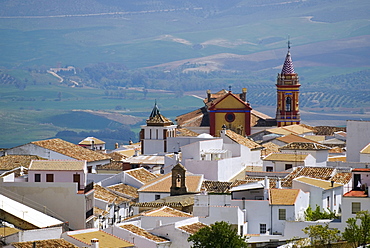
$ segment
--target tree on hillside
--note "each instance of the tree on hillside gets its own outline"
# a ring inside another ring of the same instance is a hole
[[[192,247],[197,248],[243,248],[248,247],[245,237],[238,235],[236,230],[229,224],[223,221],[217,222],[209,226],[202,228],[196,233],[192,235],[188,238],[188,242],[194,242]]]
[[[354,218],[350,218],[346,221],[347,225],[344,232],[343,233],[343,238],[349,242],[353,244],[353,247],[357,247],[368,244],[370,243],[370,212],[366,210],[367,211],[361,211],[356,213],[356,217]]]
[[[311,245],[318,246],[316,245],[330,247],[333,242],[336,242],[340,240],[340,232],[338,229],[334,228],[335,229],[329,228],[329,224],[328,223],[324,226],[319,224],[320,225],[312,225],[305,227],[302,231],[306,234],[311,238]]]

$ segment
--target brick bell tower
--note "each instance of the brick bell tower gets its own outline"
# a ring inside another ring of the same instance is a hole
[[[281,73],[278,74],[276,88],[277,86],[277,102],[276,119],[278,127],[296,124],[300,124],[299,101],[299,86],[300,88],[299,78],[297,73],[295,73],[293,63],[291,58],[290,49],[290,41],[288,41],[288,50],[283,67]]]

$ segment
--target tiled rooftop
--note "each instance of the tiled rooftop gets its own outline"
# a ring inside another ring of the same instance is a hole
[[[343,196],[346,197],[368,197],[368,196],[365,191],[353,190],[351,190],[351,191],[344,194]]]
[[[213,181],[205,180],[204,182],[203,180],[202,186],[201,188],[209,193],[228,193],[231,185],[233,183],[229,182]]]
[[[294,205],[298,196],[300,189],[270,189],[269,194],[270,192],[270,204],[275,205]]]
[[[293,134],[289,134],[281,137],[275,138],[278,140],[288,144],[294,142],[313,142],[313,141],[307,138],[303,137]]]
[[[330,148],[326,146],[319,144],[311,142],[292,142],[280,148],[280,150],[330,150]]]
[[[0,157],[0,170],[11,170],[21,166],[28,168],[32,160],[45,160],[45,159],[35,155],[6,155]]]
[[[150,172],[144,168],[136,168],[138,169],[134,169],[126,171],[124,172],[131,176],[135,178],[141,182],[144,183],[146,183],[152,180],[157,178],[158,177],[154,174]]]
[[[126,198],[120,196],[111,192],[103,187],[97,184],[94,184],[94,190],[95,188],[94,194],[94,198],[100,199],[110,203],[116,202],[114,203],[118,204],[124,202],[129,202],[130,200]]]
[[[188,225],[186,225],[178,227],[180,229],[190,234],[193,234],[197,232],[202,228],[207,227],[207,225],[200,222],[198,222]]]
[[[102,154],[98,152],[87,149],[75,144],[56,138],[58,139],[53,139],[30,142],[33,144],[56,152],[72,158],[78,160],[85,160],[89,162],[110,159],[109,156]]]
[[[327,138],[323,135],[305,135],[304,138],[308,139],[315,142],[321,142],[325,140]]]
[[[287,176],[286,176],[284,181],[282,181],[282,187],[292,188],[292,180],[295,178],[302,176],[330,181],[332,180],[338,183],[346,184],[350,181],[351,177],[351,173],[349,172],[337,171],[337,170],[333,168],[323,167],[297,167]]]
[[[148,202],[136,203],[132,206],[138,207],[153,208],[160,208],[165,206],[178,209],[183,209],[184,207],[188,207],[194,205],[194,195],[192,194],[185,194],[187,195],[170,196],[159,199],[152,202]]]
[[[176,130],[177,132],[177,136],[184,136],[197,137],[199,134],[195,132],[185,128],[180,128]]]
[[[127,157],[128,159],[128,156],[124,154],[117,152],[113,152],[105,154],[110,157],[113,161],[122,161],[126,159]]]
[[[334,134],[334,132],[342,131],[345,132],[346,130],[346,128],[345,127],[341,127],[325,126],[316,126],[315,129],[315,133],[316,135],[320,135],[333,136]]]
[[[97,231],[86,232],[77,234],[70,234],[69,236],[82,242],[90,246],[91,244],[91,240],[95,238],[99,240],[99,247],[102,248],[123,247],[131,247],[135,246],[133,244],[126,241],[101,230]]]
[[[129,185],[121,183],[122,184],[113,185],[108,187],[108,189],[114,191],[128,196],[129,197],[134,198],[138,198],[139,196],[137,190],[138,192],[138,189]]]
[[[271,153],[275,153],[279,152],[279,148],[281,147],[271,142],[268,142],[261,145],[265,148],[261,151],[261,155],[264,156],[266,156],[270,154]]]
[[[88,137],[86,138],[80,142],[79,141],[79,145],[88,145],[97,144],[95,145],[105,144],[105,142],[101,140],[94,137]]]
[[[33,248],[34,242],[36,243],[36,247],[39,248],[61,248],[59,247],[68,248],[77,248],[79,247],[63,239],[50,239],[48,240],[42,240],[23,242],[16,242],[11,244],[13,247],[18,248]]]
[[[170,188],[172,184],[172,173],[170,173],[161,176],[149,182],[142,186],[139,190],[139,192],[170,192]],[[186,173],[185,179],[185,183],[187,188],[188,193],[196,193],[200,192],[201,184],[203,180],[203,179],[202,175],[194,175],[190,173]]]
[[[321,188],[325,190],[327,190],[329,189],[343,186],[343,184],[338,183],[334,182],[332,187],[331,181],[318,179],[314,178],[304,177],[300,177],[293,180],[298,181],[304,183]]]
[[[110,170],[119,171],[123,171],[123,162],[121,161],[111,161],[110,163],[103,165],[98,165],[96,166],[96,170]]]
[[[85,166],[85,161],[71,160],[33,160],[30,165],[29,170],[40,171],[40,170],[45,171],[45,170],[56,171],[79,171],[84,170]]]
[[[132,224],[124,224],[119,226],[120,227],[129,231],[136,234],[136,235],[141,236],[145,238],[153,241],[158,243],[163,242],[167,242],[169,241],[165,239],[158,236],[152,234],[147,231],[146,230],[136,226]]]
[[[143,216],[148,216],[165,217],[193,217],[192,215],[178,210],[174,209],[170,207],[165,206],[158,209],[150,210],[142,213]]]
[[[279,161],[296,162],[302,162],[307,158],[308,154],[303,154],[285,153],[271,153],[262,160],[271,161]]]
[[[226,136],[228,137],[232,140],[237,143],[245,146],[251,149],[263,148],[262,147],[262,146],[257,143],[253,141],[248,138],[244,137],[243,136],[236,133],[230,130],[226,130]]]

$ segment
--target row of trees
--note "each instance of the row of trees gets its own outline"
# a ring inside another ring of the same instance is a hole
[[[321,247],[331,247],[333,243],[343,240],[347,241],[354,248],[370,244],[370,211],[361,211],[357,213],[355,218],[349,218],[347,221],[347,226],[341,236],[339,229],[333,228],[329,228],[329,224],[323,225],[320,224],[316,225],[310,225],[303,229],[303,232],[309,236],[312,242],[306,242],[302,239],[296,239],[292,242],[294,247],[310,246]],[[221,221],[209,226],[204,227],[194,234],[189,237],[188,241],[193,243],[193,248],[243,248],[248,247],[247,238],[240,236],[234,228],[229,224],[223,221]],[[315,208],[315,211],[310,210],[305,212],[310,214],[309,218],[314,219],[320,215]],[[333,217],[333,213],[330,212],[328,216],[320,216],[323,217]]]

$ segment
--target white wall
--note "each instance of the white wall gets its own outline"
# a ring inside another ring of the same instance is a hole
[[[24,242],[40,240],[57,239],[61,237],[62,231],[63,233],[62,227],[55,227],[53,228],[48,228],[29,230],[25,230],[5,237],[5,242],[7,243],[20,242]]]
[[[44,206],[45,206],[52,211],[57,214],[55,217],[63,221],[68,221],[71,229],[82,229],[86,228],[86,222],[85,218],[87,210],[90,210],[93,206],[93,195],[91,192],[88,197],[84,194],[77,194],[77,184],[73,183],[41,183],[19,182],[6,182],[4,183],[0,183],[0,186],[9,191],[16,193],[9,196],[7,196],[17,201],[24,201],[25,204],[39,211],[43,212],[45,211]]]
[[[142,236],[140,236],[123,228],[117,226],[113,226],[106,229],[104,229],[104,231],[120,238],[128,241],[135,244],[135,247],[140,248],[159,248],[170,247],[171,243],[170,241],[158,243],[152,240],[150,240]]]
[[[347,148],[347,161],[354,162],[360,162],[360,153],[359,153],[369,142],[370,144],[370,121],[362,121],[348,120],[347,123],[347,142],[346,140]]]
[[[200,221],[197,217],[193,217],[195,218],[190,218],[185,220],[174,223],[169,224],[156,227],[149,231],[154,234],[165,238],[171,240],[171,248],[190,248],[192,244],[187,241],[187,239],[191,235],[187,233],[177,228],[177,227],[187,225],[189,225]]]
[[[139,202],[151,202],[156,200],[155,197],[155,195],[160,195],[160,199],[170,196],[170,192],[140,192],[139,190]]]
[[[366,163],[370,163],[370,154],[360,154],[360,162]]]
[[[185,162],[185,166],[189,172],[196,174],[203,174],[205,179],[211,180],[224,181],[228,181],[241,172],[245,167],[245,166],[242,162],[240,157],[236,157],[234,158],[230,158],[218,160],[195,160],[187,159]]]
[[[40,174],[41,176],[41,182],[46,182],[46,174],[53,174],[54,176],[54,182],[69,182],[73,183],[73,179],[75,174],[79,174],[80,176],[80,188],[84,188],[87,184],[86,183],[86,176],[84,172],[85,171],[55,171],[57,170],[49,171],[41,171],[32,170],[28,171],[28,182],[35,182],[35,174]]]
[[[67,156],[42,147],[36,145],[31,143],[27,143],[29,144],[22,145],[17,147],[11,148],[7,150],[7,154],[12,155],[35,155],[51,160],[63,160],[74,159],[72,158]]]
[[[352,214],[352,202],[360,202],[361,204],[361,210],[369,210],[370,208],[370,197],[351,197],[343,196],[342,199],[342,217],[341,219],[342,223],[347,223],[345,222],[349,219],[347,218],[355,218],[356,216],[356,214]]]

